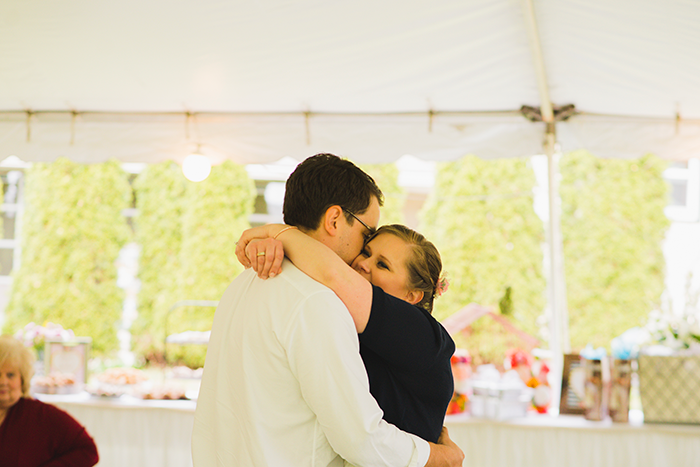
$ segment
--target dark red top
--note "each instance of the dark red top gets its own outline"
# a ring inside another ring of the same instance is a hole
[[[22,398],[9,409],[5,419],[0,426],[0,466],[40,467],[92,467],[99,461],[96,445],[83,426],[67,413],[59,408],[33,399]]]

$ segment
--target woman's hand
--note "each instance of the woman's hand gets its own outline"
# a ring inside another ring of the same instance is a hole
[[[281,241],[272,238],[262,239],[263,240],[255,239],[250,241],[245,248],[244,256],[260,278],[265,279],[269,277],[274,277],[281,272],[281,267],[284,256],[283,246]]]
[[[262,226],[248,229],[243,232],[236,245],[236,254],[237,258],[242,265],[247,268],[252,267],[260,278],[266,279],[269,277],[273,277],[281,272],[281,265],[284,257],[284,253],[281,241],[273,239],[274,235],[282,229],[287,227],[283,224],[269,224]]]

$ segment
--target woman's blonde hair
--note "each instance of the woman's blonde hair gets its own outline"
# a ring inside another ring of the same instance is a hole
[[[2,335],[0,338],[0,367],[9,364],[18,368],[21,377],[22,385],[22,397],[30,397],[30,392],[31,380],[34,373],[34,364],[35,358],[31,351],[23,345],[21,341],[10,335]]]
[[[417,305],[432,313],[434,300],[442,271],[442,264],[440,255],[436,247],[421,234],[405,226],[398,224],[382,225],[373,236],[386,233],[394,236],[404,241],[412,247],[412,254],[406,265],[408,272],[408,290],[423,291],[423,299]]]

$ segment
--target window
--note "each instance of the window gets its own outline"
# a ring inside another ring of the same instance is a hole
[[[23,172],[16,170],[0,171],[0,179],[2,180],[3,192],[3,203],[0,207],[2,212],[2,238],[0,238],[0,283],[9,283],[11,272],[19,267],[20,251],[20,243],[19,239],[20,235],[23,198]]]
[[[284,182],[261,180],[255,180],[257,195],[255,202],[254,212],[250,217],[251,226],[257,226],[269,223],[283,223],[282,208],[285,186]]]
[[[700,221],[700,158],[691,159],[686,162],[674,162],[664,173],[664,177],[669,183],[671,187],[670,200],[668,205],[665,209],[665,213],[670,220],[681,222],[695,222]]]

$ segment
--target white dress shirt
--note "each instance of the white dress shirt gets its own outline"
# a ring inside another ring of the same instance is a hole
[[[273,279],[260,280],[251,269],[241,273],[224,293],[215,314],[195,416],[192,444],[194,467],[232,466],[291,467],[321,467],[343,465],[343,458],[358,466],[425,466],[431,449],[426,441],[402,431],[382,420],[382,411],[369,393],[367,376],[360,356],[357,333],[347,309],[331,290],[311,279],[285,259],[282,273]]]

